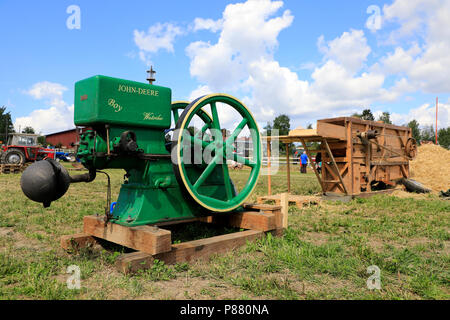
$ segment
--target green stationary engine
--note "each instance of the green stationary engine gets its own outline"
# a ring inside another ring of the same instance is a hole
[[[261,165],[260,157],[261,145],[258,127],[249,110],[238,100],[226,94],[212,94],[201,97],[191,102],[171,102],[171,89],[154,85],[102,76],[95,76],[75,83],[74,125],[91,128],[81,134],[77,156],[89,173],[70,177],[63,166],[52,160],[44,160],[31,165],[22,175],[21,184],[23,192],[31,199],[48,205],[62,196],[72,182],[91,182],[100,170],[108,168],[120,168],[126,171],[124,182],[113,210],[107,210],[108,220],[122,225],[131,226],[191,218],[210,212],[227,212],[239,209],[256,185]],[[229,175],[227,160],[237,161],[251,168],[245,185],[238,193]],[[242,130],[248,132],[252,141],[253,157],[242,157],[235,150],[235,142]],[[221,127],[218,108],[225,106],[241,118],[232,120],[238,125],[230,132]],[[169,131],[173,131],[172,137],[168,139]],[[175,123],[175,127],[171,129],[171,123]]]

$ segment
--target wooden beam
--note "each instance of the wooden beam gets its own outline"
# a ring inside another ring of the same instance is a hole
[[[116,269],[120,272],[127,274],[134,273],[140,270],[149,269],[152,265],[154,260],[153,255],[139,251],[135,252],[120,255],[116,260],[115,265]]]
[[[282,193],[281,196],[280,203],[282,208],[281,211],[282,219],[282,223],[281,227],[285,230],[288,226],[288,215],[289,205],[288,194],[286,193]]]
[[[344,126],[336,125],[325,122],[318,121],[317,124],[317,133],[318,135],[323,137],[324,138],[332,138],[342,140],[347,140],[347,138],[346,131]]]
[[[263,237],[265,233],[261,231],[251,230],[244,231],[207,238],[172,245],[172,251],[154,255],[154,258],[163,261],[168,264],[171,264],[181,262],[190,261],[202,258],[207,258],[213,254],[222,253],[236,248],[246,244],[247,242]]]
[[[113,223],[105,223],[104,218],[95,216],[84,216],[84,233],[102,239],[134,249],[148,253],[153,254],[170,251],[171,249],[171,232],[157,227],[145,226],[128,227]]]
[[[266,213],[251,211],[246,211],[244,212],[237,212],[222,214],[224,213],[217,213],[212,215],[207,218],[205,222],[229,226],[244,229],[249,229],[263,231],[267,231],[272,230],[277,228],[276,220],[276,216],[272,213]]]
[[[372,146],[370,142],[366,139],[367,140],[365,156],[365,165],[366,163],[368,181],[367,182],[366,191],[370,192],[371,191],[372,173],[371,168],[372,150]],[[366,130],[367,132],[370,128],[369,125],[366,125]]]
[[[125,273],[134,272],[140,269],[148,268],[152,263],[155,258],[168,264],[172,264],[192,261],[207,258],[214,254],[223,253],[244,245],[250,241],[263,237],[265,233],[261,231],[249,230],[197,240],[172,245],[171,251],[153,255],[141,252],[130,253],[119,256],[116,261],[116,268],[120,271]]]
[[[408,178],[408,174],[406,169],[404,165],[400,165],[401,172],[404,178]]]
[[[243,209],[252,210],[260,210],[265,212],[276,211],[281,209],[281,206],[274,205],[268,204],[262,204],[264,203],[259,204],[245,203],[242,206],[245,208]],[[263,197],[259,197],[257,198],[261,198]]]
[[[317,170],[314,164],[312,165],[313,169],[313,170],[320,185],[323,193],[325,193],[326,192],[323,183],[322,179],[317,171]],[[301,139],[301,142],[306,152],[309,159],[311,159],[311,163],[312,161],[312,159],[311,154],[309,150],[306,145],[306,143],[304,139]],[[322,163],[324,163],[323,161]]]
[[[287,170],[287,179],[288,193],[292,192],[291,191],[291,187],[290,172],[289,152],[290,153],[289,147],[289,143],[286,143],[286,152]]]
[[[267,162],[268,168],[268,195],[271,195],[271,158],[271,143],[268,139],[267,141],[267,148],[268,164]]]
[[[351,121],[350,121],[346,121],[347,137],[347,143],[346,158],[350,161],[346,161],[349,166],[349,172],[351,184],[351,194],[359,193],[361,191],[359,190],[355,190],[355,185],[357,185],[355,182],[354,168],[353,147],[352,123]]]
[[[78,233],[80,234],[69,235],[65,235],[60,238],[60,244],[63,249],[67,251],[68,251],[72,250],[77,251],[81,248],[86,248],[86,247],[95,245],[97,242],[94,237],[91,236],[83,233]]]
[[[338,177],[344,189],[345,193],[346,194],[348,195],[349,194],[347,189],[345,185],[342,177],[340,173],[336,163],[333,155],[330,149],[326,139],[323,139],[323,143],[325,144],[327,151],[332,161],[332,163],[335,169],[336,169],[336,173],[338,174]]]
[[[377,165],[380,166],[390,166],[407,165],[408,163],[408,161],[372,161],[371,164],[373,166]]]
[[[325,162],[323,162],[323,171],[325,170],[335,179],[333,180],[323,180],[324,183],[332,183],[334,184],[328,187],[327,186],[327,190],[333,190],[334,186],[335,183],[339,189],[344,193],[345,193],[345,190],[341,184],[338,176],[330,166]]]

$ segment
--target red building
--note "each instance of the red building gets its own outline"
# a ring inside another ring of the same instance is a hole
[[[61,144],[61,148],[72,148],[75,143],[79,142],[80,138],[76,128],[68,130],[67,130],[50,134],[46,135],[46,142],[54,146]],[[82,130],[83,132],[87,130],[89,128],[83,128]]]

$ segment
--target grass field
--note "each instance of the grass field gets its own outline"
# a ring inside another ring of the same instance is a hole
[[[157,261],[150,270],[131,276],[123,275],[115,270],[114,261],[121,252],[120,246],[98,251],[83,251],[78,254],[67,255],[59,246],[59,236],[81,232],[83,216],[104,212],[106,180],[101,174],[92,184],[73,184],[64,198],[55,202],[47,209],[26,199],[20,190],[20,175],[0,175],[0,299],[450,299],[450,258],[449,253],[450,203],[434,195],[420,196],[378,196],[367,199],[356,199],[348,203],[324,202],[299,209],[293,206],[289,207],[289,226],[284,237],[276,238],[269,236],[227,254],[213,256],[210,260],[169,266]],[[299,194],[314,194],[320,189],[313,173],[301,176],[296,169],[292,176],[293,192]],[[81,290],[69,290],[65,282],[69,276],[65,271],[72,264],[81,268]],[[372,265],[378,266],[381,272],[381,290],[368,290],[366,282],[370,275],[366,269]],[[280,171],[272,180],[274,193],[286,191],[285,171]],[[117,197],[124,171],[108,170],[112,177],[113,200]],[[262,176],[250,201],[267,192],[267,177]],[[232,171],[233,179],[238,188],[243,184],[245,172]],[[208,235],[206,228],[191,226],[189,230]]]

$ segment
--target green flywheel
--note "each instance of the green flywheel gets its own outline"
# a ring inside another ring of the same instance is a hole
[[[176,124],[175,130],[172,139],[172,155],[174,172],[179,184],[197,203],[211,211],[222,212],[230,211],[240,206],[248,197],[256,186],[261,167],[261,140],[258,126],[251,113],[244,104],[234,97],[224,94],[208,94],[189,103],[185,102],[177,102],[172,104],[172,110]],[[238,194],[229,175],[227,160],[232,160],[242,164],[250,169],[246,184]],[[237,124],[233,131],[229,131],[222,127],[219,117],[218,107],[224,107],[224,105],[235,110],[240,115],[240,119],[235,119]],[[236,141],[243,130],[247,130],[252,143],[252,157],[240,156],[236,150]],[[183,156],[189,152],[186,148],[193,148],[190,150],[201,150],[208,153],[209,157],[201,156],[201,163],[186,163],[186,159],[192,158]],[[178,116],[179,109],[185,110]],[[210,109],[211,117],[206,110]],[[219,190],[214,193],[210,190]]]

